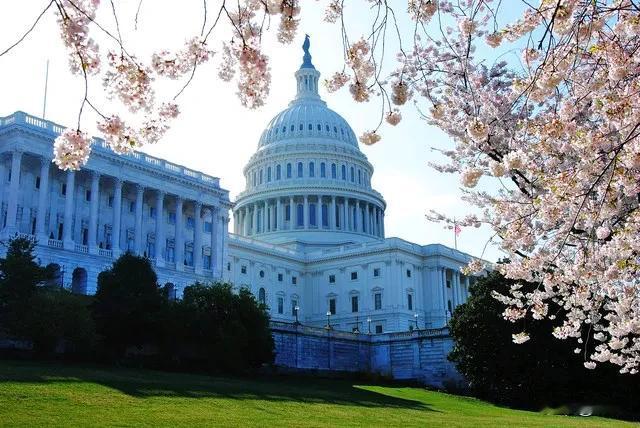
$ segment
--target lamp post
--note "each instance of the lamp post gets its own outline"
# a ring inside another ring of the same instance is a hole
[[[356,316],[356,326],[354,330],[353,329],[353,333],[358,334],[360,334],[359,325],[359,318],[360,317]]]
[[[414,313],[414,318],[416,326],[416,330],[419,330],[418,321],[419,315],[416,311],[416,313]]]
[[[300,324],[298,317],[298,313],[300,308],[297,304],[294,308],[295,316],[295,325],[300,325]]]
[[[326,327],[329,331],[331,328],[330,321],[331,311],[328,310],[326,313],[327,319],[327,325]]]
[[[368,326],[368,334],[371,334],[371,323],[372,321],[371,317],[369,317],[367,318]]]

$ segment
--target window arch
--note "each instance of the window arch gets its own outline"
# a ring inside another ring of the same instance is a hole
[[[346,180],[346,167],[347,166],[343,165],[341,167],[341,176],[342,180]]]
[[[362,172],[359,168],[358,170],[358,184],[361,185],[362,183]]]
[[[312,226],[317,226],[316,211],[316,203],[309,203],[309,225]]]
[[[313,130],[313,126],[310,122],[308,125],[308,130],[311,131]]]
[[[301,122],[299,126],[299,131],[302,131],[303,129],[303,125]]]
[[[281,178],[281,165],[277,165],[276,168],[276,180],[280,180]]]
[[[272,169],[270,165],[267,169],[267,182],[271,182],[272,176]]]
[[[297,167],[297,177],[299,178],[303,177],[303,164],[302,162],[298,162]]]
[[[253,186],[256,186],[256,172],[254,171],[253,170],[252,177]]]
[[[331,177],[332,179],[336,179],[337,177],[337,167],[335,163],[334,162],[331,166]]]
[[[263,184],[263,171],[264,170],[260,169],[259,174],[259,184]]]
[[[298,204],[296,208],[297,219],[296,220],[296,225],[301,228],[304,224],[304,208],[302,204]]]
[[[317,130],[320,131],[322,130],[322,128],[321,124],[318,124],[317,126]]]
[[[326,164],[323,162],[321,162],[320,165],[320,176],[321,178],[325,178],[326,176]]]
[[[355,170],[353,166],[350,169],[350,181],[353,182],[355,181]]]
[[[309,162],[309,177],[315,177],[315,166],[314,162]]]
[[[292,178],[292,165],[291,163],[287,163],[286,170],[286,178]]]
[[[258,299],[259,303],[265,305],[266,303],[266,294],[265,289],[261,287],[259,290],[258,297]]]

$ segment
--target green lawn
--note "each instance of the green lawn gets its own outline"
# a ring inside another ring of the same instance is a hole
[[[187,426],[421,426],[471,427],[486,426],[516,427],[531,426],[632,426],[627,423],[605,419],[556,416],[500,408],[478,400],[428,391],[420,388],[377,386],[344,381],[276,378],[254,379],[212,377],[141,370],[4,361],[0,360],[0,426]]]

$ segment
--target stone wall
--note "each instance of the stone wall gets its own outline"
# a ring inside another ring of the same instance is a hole
[[[447,328],[422,330],[410,332],[379,334],[374,335],[345,332],[272,321],[271,326],[275,344],[276,355],[275,364],[281,367],[309,370],[360,372],[380,375],[398,380],[411,380],[435,387],[460,383],[463,379],[446,357],[454,344]]]

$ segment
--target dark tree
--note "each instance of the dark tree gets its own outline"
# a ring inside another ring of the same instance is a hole
[[[131,254],[127,252],[115,261],[111,269],[101,272],[98,277],[98,286],[93,311],[97,333],[103,337],[106,347],[116,355],[122,355],[128,346],[139,346],[155,343],[158,339],[165,299],[163,297],[157,282],[157,277],[148,259]]]
[[[25,238],[16,237],[9,240],[6,257],[0,259],[0,325],[11,334],[20,335],[24,333],[24,315],[29,309],[29,302],[36,291],[38,284],[47,279],[47,270],[39,265],[34,254],[35,242]]]
[[[471,389],[479,397],[496,402],[520,407],[539,408],[547,405],[556,406],[574,403],[611,404],[632,410],[638,406],[638,376],[620,375],[613,366],[602,365],[593,370],[584,369],[583,355],[573,353],[575,342],[560,340],[552,336],[553,322],[547,319],[540,321],[527,319],[525,324],[514,324],[503,319],[504,306],[490,295],[493,290],[504,294],[514,282],[505,278],[496,271],[479,280],[470,288],[470,297],[467,302],[456,309],[450,322],[451,333],[454,339],[454,346],[449,358],[468,381]],[[532,339],[520,345],[513,343],[512,334],[522,331],[524,326]],[[533,284],[523,284],[523,291],[532,288]],[[561,308],[551,308],[553,314]]]

